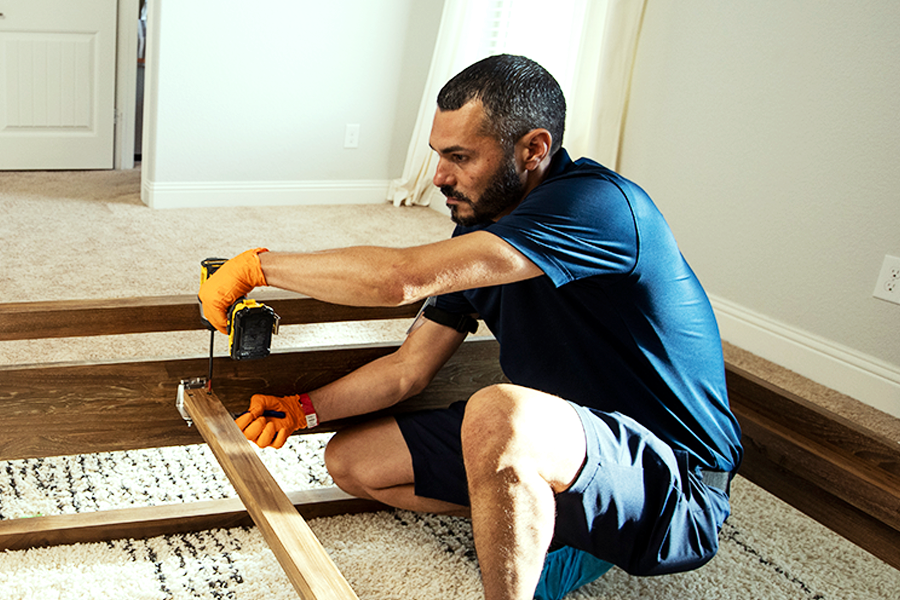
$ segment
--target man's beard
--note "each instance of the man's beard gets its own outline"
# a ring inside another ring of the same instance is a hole
[[[459,206],[451,206],[451,219],[456,223],[466,227],[492,222],[501,214],[516,204],[522,199],[525,187],[517,172],[514,158],[510,155],[493,175],[487,188],[476,201],[457,191],[451,186],[441,186],[440,190],[446,197],[451,198],[469,206],[473,214],[464,217],[459,214]]]

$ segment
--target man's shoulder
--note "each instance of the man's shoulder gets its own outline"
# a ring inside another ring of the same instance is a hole
[[[584,157],[572,160],[565,148],[561,148],[555,157],[545,182],[562,181],[587,178],[610,181],[625,180],[620,174],[590,158]]]
[[[534,207],[541,206],[552,212],[563,210],[570,205],[575,206],[586,203],[596,208],[603,206],[604,210],[611,210],[607,202],[624,201],[624,205],[630,202],[632,183],[614,171],[588,158],[580,158],[572,162],[565,153],[561,160],[551,170],[541,185],[537,186],[526,202]],[[560,154],[566,151],[561,149]]]
[[[561,195],[577,202],[579,197],[582,201],[596,202],[604,200],[604,211],[612,208],[609,203],[626,205],[632,209],[637,205],[641,206],[654,204],[648,194],[638,184],[615,171],[589,158],[582,158],[572,161],[564,149],[560,149],[561,159],[557,166],[536,190],[540,190],[545,199],[555,203]],[[625,202],[615,202],[620,200]]]

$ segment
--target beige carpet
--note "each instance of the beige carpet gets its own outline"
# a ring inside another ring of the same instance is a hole
[[[394,208],[389,205],[206,209],[151,211],[139,201],[140,172],[0,173],[0,291],[6,301],[100,298],[196,293],[201,258],[232,255],[260,244],[275,250],[311,250],[358,244],[405,246],[445,239],[453,227],[446,218],[426,208]],[[723,549],[713,562],[694,573],[656,578],[633,578],[617,570],[571,597],[576,598],[893,599],[900,588],[900,573],[739,477],[734,488],[734,513],[723,532]],[[0,598],[122,598],[292,597],[285,579],[253,529],[0,554]],[[481,597],[466,521],[397,512],[317,520],[312,526],[362,598]],[[0,364],[160,356],[204,356],[209,336],[198,332],[74,340],[0,342]],[[900,442],[898,421],[726,344],[726,355],[735,363]],[[401,338],[407,322],[365,327],[342,325],[291,327],[275,345],[315,346]],[[15,486],[0,484],[0,518],[14,505]],[[49,514],[61,504],[35,500],[34,513]],[[52,468],[47,462],[26,467],[40,480]],[[88,475],[65,477],[71,488],[85,487]],[[22,464],[0,464],[0,472],[19,474]],[[18,499],[16,517],[29,514],[29,502]]]
[[[724,526],[720,552],[706,567],[689,573],[653,578],[634,578],[617,569],[569,596],[574,600],[763,600],[890,600],[896,597],[900,574],[739,477],[733,491],[734,514]],[[90,599],[109,598],[185,600],[195,598],[276,599],[297,598],[259,532],[252,527],[159,537],[0,553],[0,599]],[[469,522],[464,519],[388,510],[373,514],[314,519],[309,524],[361,600],[399,600],[445,598],[476,600],[483,599]],[[143,451],[0,463],[0,511],[12,496],[18,498],[20,510],[30,510],[25,499],[41,494],[32,504],[43,514],[90,511],[110,497],[115,507],[162,502],[202,500],[235,495],[204,445]],[[320,466],[321,442],[293,437],[288,449],[263,451],[263,460],[285,488],[302,489],[326,483]]]

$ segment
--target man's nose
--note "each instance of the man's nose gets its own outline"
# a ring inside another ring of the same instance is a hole
[[[451,186],[455,184],[452,175],[447,167],[446,161],[440,158],[433,178],[434,185],[438,187],[449,185]]]

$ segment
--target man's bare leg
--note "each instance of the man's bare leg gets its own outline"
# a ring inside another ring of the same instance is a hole
[[[579,417],[569,404],[555,397],[531,390],[509,385],[499,385],[480,391],[469,401],[462,430],[463,450],[468,478],[474,539],[481,569],[486,600],[531,599],[540,577],[546,553],[553,536],[555,517],[555,493],[565,490],[573,483],[582,466],[586,451],[583,429]]]
[[[416,496],[414,490],[414,475],[411,456],[395,419],[385,418],[359,425],[336,434],[328,444],[325,454],[326,465],[337,486],[348,493],[358,497],[373,499],[394,507],[423,512],[468,516],[468,507],[433,499]]]

